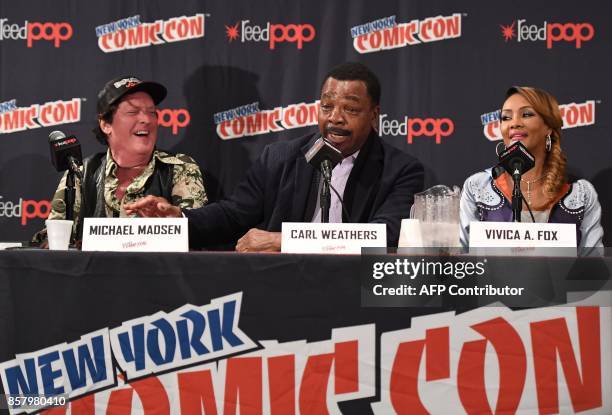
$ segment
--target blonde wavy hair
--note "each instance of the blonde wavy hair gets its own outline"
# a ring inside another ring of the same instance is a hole
[[[552,129],[551,138],[551,150],[546,153],[546,159],[544,163],[544,180],[542,188],[542,193],[549,202],[555,198],[567,181],[566,170],[567,159],[561,147],[561,130],[563,123],[559,108],[558,102],[554,96],[544,90],[533,87],[519,86],[513,86],[506,92],[506,99],[515,94],[521,95],[534,109],[542,118],[547,126]]]

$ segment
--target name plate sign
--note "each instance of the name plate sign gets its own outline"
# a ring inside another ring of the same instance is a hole
[[[10,248],[16,248],[21,247],[24,245],[20,242],[0,242],[0,250],[4,250]]]
[[[361,254],[361,247],[386,247],[387,243],[386,234],[386,224],[336,223],[306,223],[284,222],[282,226],[282,253],[314,253],[337,254]]]
[[[84,218],[82,251],[122,251],[129,252],[133,251],[144,252],[188,252],[189,248],[188,237],[188,218]]]
[[[576,254],[576,228],[575,224],[497,222],[470,222],[470,237],[469,241],[470,253],[473,253],[475,248],[512,248],[505,251],[514,255],[554,255],[555,251],[564,253],[560,255]],[[565,248],[556,250],[551,248]],[[548,248],[543,251],[539,248]]]

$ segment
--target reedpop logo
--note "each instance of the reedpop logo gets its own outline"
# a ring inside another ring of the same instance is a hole
[[[240,39],[240,43],[249,42],[269,42],[269,49],[274,51],[277,43],[287,42],[290,43],[296,43],[297,49],[302,49],[304,43],[311,42],[315,37],[316,31],[313,25],[309,24],[272,24],[268,21],[265,26],[249,25],[250,20],[242,20],[233,25],[225,25],[226,35],[229,42]]]
[[[177,135],[179,128],[183,128],[189,125],[191,118],[189,111],[186,109],[157,109],[158,119],[158,124],[162,127],[172,128],[172,135]]]
[[[506,43],[507,42],[516,38],[516,42],[535,41],[546,41],[546,45],[547,49],[551,49],[554,42],[558,42],[562,41],[574,43],[576,49],[580,49],[583,43],[591,40],[595,35],[595,29],[593,25],[589,23],[549,23],[545,21],[541,27],[526,24],[526,19],[521,19],[512,22],[510,25],[500,25],[502,35]]]
[[[73,28],[68,22],[29,22],[26,20],[21,28],[17,23],[9,24],[5,17],[0,20],[0,41],[7,40],[16,40],[20,39],[27,40],[27,47],[32,49],[34,41],[46,40],[52,42],[55,48],[59,48],[61,43],[70,39],[73,34]]]
[[[424,136],[427,137],[435,137],[436,144],[441,144],[443,138],[451,136],[455,129],[454,122],[449,118],[417,118],[405,116],[403,120],[397,120],[387,119],[388,114],[381,114],[379,120],[378,131],[381,136],[405,136],[408,144],[412,144],[414,137]]]
[[[42,219],[46,219],[49,215],[52,209],[50,201],[46,200],[25,200],[21,197],[16,201],[4,201],[2,195],[0,195],[0,218],[6,217],[7,218],[20,218],[21,226],[26,226],[29,219],[34,219],[38,218]]]

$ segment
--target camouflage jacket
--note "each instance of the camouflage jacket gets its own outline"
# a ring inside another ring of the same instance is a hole
[[[184,154],[173,155],[159,150],[154,151],[152,159],[142,173],[129,184],[122,199],[117,199],[116,194],[119,184],[119,180],[115,174],[117,165],[112,158],[109,150],[107,149],[104,176],[104,197],[106,217],[127,217],[123,207],[126,204],[131,203],[142,197],[145,186],[155,169],[155,163],[161,163],[172,165],[172,180],[171,203],[176,206],[189,209],[198,208],[207,203],[207,198],[203,183],[203,179],[198,165],[192,158]],[[52,210],[49,215],[48,219],[64,219],[66,210],[64,198],[66,183],[66,174],[64,174],[51,201]],[[77,179],[74,209],[74,217],[78,219],[81,208],[81,190]],[[32,242],[38,244],[46,239],[46,228],[33,235]],[[73,232],[78,228],[75,220]]]

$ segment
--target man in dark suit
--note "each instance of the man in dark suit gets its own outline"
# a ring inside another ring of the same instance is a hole
[[[343,154],[344,159],[332,171],[332,185],[343,195],[344,209],[332,191],[330,222],[386,223],[388,246],[397,246],[401,219],[407,217],[415,194],[423,189],[424,174],[422,165],[414,158],[383,142],[375,131],[379,119],[380,84],[377,78],[364,64],[346,63],[336,67],[329,72],[322,86],[319,119],[320,134]],[[280,251],[282,222],[320,222],[320,211],[318,198],[319,172],[306,162],[305,154],[320,135],[314,134],[289,141],[275,143],[267,146],[248,172],[246,179],[237,186],[231,198],[196,209],[183,211],[159,197],[148,196],[126,207],[129,213],[155,217],[180,217],[183,213],[189,220],[190,245],[195,246],[213,245],[237,240],[236,251]]]

